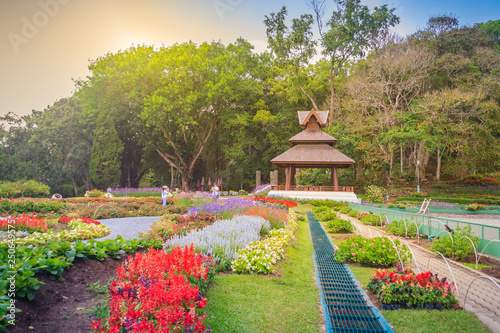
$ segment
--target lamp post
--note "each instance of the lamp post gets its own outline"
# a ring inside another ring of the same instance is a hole
[[[419,170],[420,160],[417,160],[417,192],[420,193],[419,178]]]

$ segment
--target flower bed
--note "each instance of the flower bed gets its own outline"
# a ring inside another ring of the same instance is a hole
[[[404,264],[409,260],[409,249],[397,239],[393,240],[393,243],[388,237],[377,237],[370,239],[368,239],[360,235],[357,236],[350,238],[341,242],[336,251],[336,260],[341,263],[357,262],[363,265],[372,266],[392,266],[398,262],[400,256]],[[399,252],[399,256],[397,255],[396,247]]]
[[[224,220],[217,221],[211,225],[199,230],[194,230],[183,236],[175,235],[164,243],[166,249],[179,246],[182,247],[192,244],[200,251],[212,254],[216,263],[226,263],[231,261],[236,258],[236,251],[241,248],[245,247],[249,244],[260,239],[262,232],[267,233],[270,229],[270,223],[261,217],[253,216],[234,216],[233,218]]]
[[[297,203],[293,201],[283,200],[279,200],[267,197],[252,197],[247,199],[258,201],[267,203],[278,204],[283,205],[289,208],[292,208],[297,206]]]
[[[116,187],[118,188],[111,188],[109,192],[114,196],[117,197],[161,197],[161,193],[162,189],[161,187],[151,188],[122,188]]]
[[[249,200],[238,198],[231,197],[227,199],[223,200],[217,200],[217,198],[212,196],[202,195],[195,195],[195,202],[188,211],[188,214],[195,215],[201,212],[210,213],[210,214],[219,215],[225,214],[225,217],[229,217],[233,215],[241,214],[247,209],[257,204]]]
[[[474,203],[465,206],[465,209],[471,211],[475,211],[484,210],[485,208],[484,204]]]
[[[206,307],[207,302],[201,293],[199,286],[208,286],[212,264],[210,258],[194,252],[192,245],[183,251],[179,248],[175,248],[169,253],[152,250],[144,255],[139,254],[117,269],[118,275],[118,282],[113,281],[109,291],[111,297],[109,318],[94,320],[92,327],[93,332],[207,332],[211,329],[205,329],[203,322],[206,315],[201,314],[199,310]]]
[[[447,309],[458,303],[452,291],[456,289],[453,283],[446,282],[446,277],[440,280],[437,275],[430,272],[431,271],[416,274],[412,271],[410,265],[410,269],[402,270],[400,266],[396,271],[380,270],[382,271],[375,270],[368,284],[368,290],[372,291],[383,304],[383,310],[396,310],[400,308],[441,309],[445,308]]]
[[[287,245],[294,236],[295,232],[298,227],[297,220],[297,215],[292,209],[289,214],[289,220],[285,228],[272,230],[264,240],[255,242],[247,246],[246,248],[238,250],[238,258],[232,262],[232,271],[239,273],[261,273],[266,274],[275,272],[277,261],[283,258],[286,245]]]
[[[388,205],[387,208],[391,208],[408,209],[416,209],[417,207],[416,205],[409,203],[398,203],[394,204],[392,203]]]
[[[0,200],[0,213],[8,214],[13,213],[21,214],[24,213],[59,212],[67,208],[66,204],[62,203],[58,200],[50,199],[42,199],[22,198],[20,199],[4,199]]]
[[[81,217],[62,217],[58,219],[59,224],[60,223],[65,223],[65,224],[69,223],[72,220],[79,220],[83,223],[89,224],[93,224],[97,225],[101,224],[100,222],[89,218]]]
[[[32,233],[33,232],[46,232],[48,229],[43,219],[31,216],[27,216],[23,214],[21,217],[8,218],[0,220],[0,230],[8,231],[9,230],[24,231]]]
[[[97,225],[84,223],[79,220],[71,220],[68,224],[69,230],[64,230],[60,232],[52,232],[49,230],[44,233],[35,232],[27,237],[11,239],[6,239],[2,241],[2,244],[12,243],[18,245],[42,245],[47,243],[51,240],[72,241],[102,237],[110,233],[109,227],[101,224]]]
[[[242,215],[254,216],[258,216],[262,217],[267,220],[270,224],[272,229],[283,228],[288,220],[288,213],[286,209],[280,208],[268,207],[265,206],[261,207],[251,207],[242,212]]]
[[[214,223],[217,217],[217,215],[201,212],[195,215],[190,215],[186,216],[178,214],[174,214],[166,215],[159,220],[151,225],[151,231],[155,233],[164,240],[165,240],[174,235],[184,235],[194,229],[201,229]]]

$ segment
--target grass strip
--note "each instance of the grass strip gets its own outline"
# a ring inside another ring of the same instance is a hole
[[[325,323],[321,314],[319,292],[314,279],[313,247],[310,239],[308,223],[304,220],[298,219],[299,229],[296,235],[298,241],[289,245],[286,251],[286,255],[278,270],[281,276],[249,275],[237,274],[217,275],[207,294],[208,301],[206,325],[212,328],[213,332],[222,332],[226,333],[235,332],[241,333],[250,332],[319,332],[319,327]],[[299,207],[298,213],[304,213],[304,209]]]
[[[480,321],[474,313],[461,310],[445,310],[441,311],[433,310],[416,310],[418,309],[406,310],[402,309],[393,311],[381,311],[382,314],[393,328],[395,333],[426,333],[437,332],[441,333],[450,332],[490,332],[486,326]],[[371,276],[374,272],[374,268],[349,265],[350,269],[364,288],[366,287]],[[391,271],[393,268],[389,268]]]

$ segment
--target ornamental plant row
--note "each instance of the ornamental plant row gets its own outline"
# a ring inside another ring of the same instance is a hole
[[[410,260],[410,254],[407,246],[402,243],[397,239],[392,240],[387,237],[376,237],[370,239],[359,235],[342,241],[335,252],[336,254],[336,260],[341,263],[357,262],[363,265],[372,266],[391,266],[395,264],[399,261],[400,257],[404,264]]]
[[[292,208],[297,206],[298,205],[296,202],[287,200],[279,200],[267,197],[252,197],[247,199],[258,201],[267,203],[278,204],[283,205],[289,208]]]
[[[267,274],[275,272],[277,262],[284,257],[285,248],[293,237],[298,227],[297,220],[297,214],[292,210],[290,210],[288,223],[285,228],[272,230],[268,235],[268,237],[260,241],[256,241],[245,248],[238,251],[238,258],[232,262],[232,271],[239,273],[258,273]]]
[[[30,245],[42,245],[47,243],[52,240],[67,241],[73,241],[85,239],[89,239],[102,237],[110,233],[109,227],[101,224],[97,225],[84,223],[80,220],[71,220],[68,224],[69,230],[64,230],[60,232],[52,232],[49,230],[43,233],[35,232],[26,237],[20,238],[15,238],[13,234],[12,237],[5,238],[0,244]]]
[[[0,230],[6,231],[11,230],[31,232],[46,232],[48,229],[43,219],[31,216],[27,216],[23,213],[22,217],[8,217],[4,219],[0,220]]]
[[[211,258],[195,252],[192,245],[183,251],[179,248],[174,248],[169,254],[162,251],[151,250],[145,255],[137,254],[134,258],[130,257],[127,263],[117,269],[118,277],[118,282],[113,281],[109,290],[110,298],[110,314],[108,318],[94,320],[92,327],[93,332],[210,332],[210,328],[206,329],[204,324],[205,314],[201,314],[200,310],[206,307],[207,302],[200,290],[199,285],[207,286],[213,275],[212,263]]]
[[[196,249],[204,253],[211,253],[214,257],[214,261],[218,263],[228,263],[235,259],[237,250],[245,247],[249,244],[260,239],[261,233],[266,234],[271,228],[269,222],[262,217],[254,216],[243,216],[237,215],[230,219],[220,220],[202,229],[190,231],[187,235],[175,235],[165,242],[165,249],[176,247],[182,247],[193,244]]]
[[[377,298],[382,301],[384,310],[404,308],[441,309],[450,307],[458,302],[452,291],[456,289],[453,282],[449,283],[446,278],[439,279],[437,275],[429,271],[416,274],[410,269],[403,270],[398,264],[396,271],[380,270],[382,271],[375,270],[368,284],[368,289],[377,295]]]

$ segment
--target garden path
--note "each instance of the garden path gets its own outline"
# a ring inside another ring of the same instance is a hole
[[[137,238],[139,231],[145,232],[149,230],[151,225],[155,222],[161,219],[162,216],[148,216],[144,217],[133,217],[119,218],[103,219],[97,220],[110,228],[111,232],[110,234],[104,237],[96,239],[99,240],[113,239],[120,235],[124,238]]]
[[[485,278],[475,279],[480,276],[486,276],[472,269],[452,260],[448,260],[451,272],[442,257],[418,245],[412,244],[411,247],[418,265],[421,271],[431,271],[438,274],[441,278],[446,276],[449,282],[455,280],[458,291],[458,298],[462,306],[468,311],[475,313],[482,322],[493,332],[500,332],[500,289],[494,283]],[[364,236],[370,238],[376,237],[380,235],[387,236],[384,231],[374,227],[365,225],[356,219],[343,214],[339,214],[345,219],[349,219]],[[496,283],[500,284],[500,280],[492,278]],[[464,301],[467,294],[466,305],[464,307]],[[417,267],[414,267],[414,271],[418,271]]]

